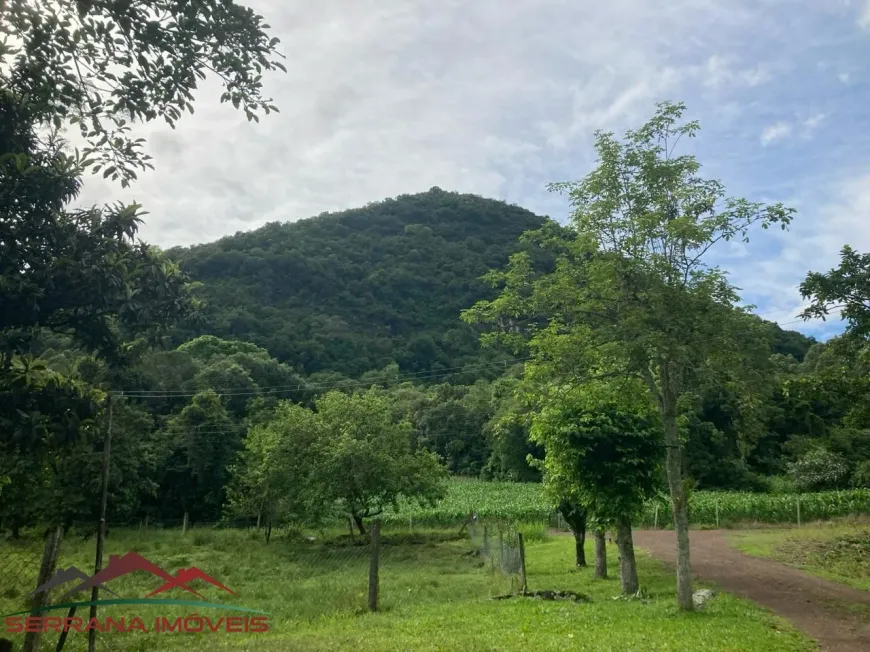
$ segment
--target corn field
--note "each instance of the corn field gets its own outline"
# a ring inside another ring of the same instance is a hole
[[[555,509],[544,496],[542,486],[536,483],[490,482],[464,478],[451,478],[446,497],[433,507],[410,504],[401,505],[398,511],[391,511],[382,515],[385,523],[410,523],[425,526],[451,525],[466,519],[473,513],[478,519],[493,522],[549,522]]]
[[[850,490],[797,494],[769,494],[738,492],[694,492],[689,498],[689,519],[691,524],[713,526],[749,522],[777,524],[806,522],[844,516],[870,514],[870,489],[852,489]],[[657,500],[648,502],[636,524],[641,527],[668,527],[672,522],[670,503],[665,496]]]
[[[870,488],[804,494],[764,494],[760,493],[697,491],[689,495],[689,516],[692,526],[725,526],[742,522],[777,523],[793,523],[870,513]],[[480,520],[521,523],[541,523],[556,522],[555,508],[546,497],[540,484],[532,483],[488,482],[472,479],[452,478],[449,484],[446,497],[433,507],[406,504],[383,515],[385,523],[427,526],[451,525],[468,519],[472,513]],[[672,520],[669,498],[663,495],[647,502],[642,512],[634,521],[638,527],[670,527]]]

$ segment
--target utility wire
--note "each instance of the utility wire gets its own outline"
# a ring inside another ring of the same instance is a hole
[[[416,377],[424,377],[433,374],[439,374],[453,370],[467,369],[484,366],[503,365],[511,361],[494,361],[449,367],[442,369],[417,372],[410,372],[402,375],[402,379],[412,379]],[[266,386],[260,389],[303,389],[325,387],[329,387],[329,384],[315,383],[299,383],[292,385],[282,385]],[[192,390],[182,389],[178,390],[132,390],[122,393],[128,396],[135,394],[157,394],[164,395],[178,393],[185,395]],[[364,381],[349,379],[333,384],[337,387],[347,384],[368,384]],[[236,388],[227,388],[225,389],[215,389],[216,392],[231,393],[235,391],[243,392],[248,390],[236,390]],[[514,361],[520,362],[528,358]]]
[[[208,388],[204,390],[196,391],[182,389],[178,390],[135,390],[118,392],[118,394],[129,398],[150,399],[187,398],[194,397],[202,391],[212,391],[222,397],[264,396],[289,394],[319,390],[340,389],[367,387],[377,383],[377,381],[348,380],[335,383],[300,383],[293,385],[266,386],[253,389],[226,388],[220,389]],[[532,355],[520,359],[494,361],[449,367],[435,371],[411,372],[387,381],[396,384],[410,381],[429,380],[453,375],[462,371],[486,367],[506,366],[510,364],[516,364],[530,360]],[[798,319],[789,322],[779,323],[775,322],[779,327],[804,321]]]
[[[239,390],[235,388],[219,389],[208,388],[200,391],[182,390],[126,391],[117,393],[126,397],[143,399],[150,398],[176,398],[192,397],[204,391],[212,391],[222,397],[272,395],[328,389],[342,389],[356,387],[367,387],[379,383],[375,380],[368,381],[354,380],[350,380],[337,383],[322,383],[300,384],[288,386],[267,386],[252,390],[248,389]],[[512,365],[531,359],[527,357],[513,360],[495,361],[448,368],[434,372],[417,372],[400,376],[390,380],[390,382],[399,383],[416,380],[428,380],[453,375],[461,370],[485,367],[491,367]]]

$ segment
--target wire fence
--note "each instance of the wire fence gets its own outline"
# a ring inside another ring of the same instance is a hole
[[[0,538],[0,605],[0,609],[4,614],[12,610],[6,607],[12,605],[21,605],[26,594],[36,588],[36,579],[39,573],[43,553],[41,541],[33,537],[29,537],[22,539]]]
[[[282,622],[306,622],[337,614],[401,608],[407,605],[439,604],[454,599],[485,599],[523,593],[543,587],[528,585],[528,570],[536,571],[535,557],[527,558],[526,547],[554,529],[569,529],[559,513],[539,522],[525,523],[506,518],[481,518],[472,510],[465,517],[431,524],[412,520],[387,520],[375,529],[368,519],[362,532],[352,523],[338,521],[320,529],[302,531],[284,527],[271,528],[254,520],[203,522],[187,519],[158,520],[147,517],[121,523],[109,521],[102,568],[132,552],[176,578],[197,568],[233,593],[199,580],[189,586],[208,600],[281,614]],[[0,531],[0,615],[29,612],[40,575],[46,544],[44,528],[23,528],[17,538]],[[96,523],[75,523],[64,532],[54,568],[42,572],[42,583],[62,571],[71,577],[45,594],[48,605],[67,602],[72,580],[93,575],[96,552]],[[100,591],[100,598],[140,599],[153,593],[162,583],[150,573],[139,571],[108,580]],[[712,503],[708,515],[698,509],[692,515],[714,521],[738,508],[722,503]],[[87,635],[74,633],[64,650],[87,649]],[[661,507],[652,516],[653,526],[668,527],[669,513]],[[186,597],[184,582],[158,597]],[[57,634],[46,632],[41,649],[55,649]],[[122,613],[121,606],[100,606],[100,615]],[[114,649],[109,634],[100,633],[101,649]],[[143,649],[161,649],[160,637],[143,643]],[[0,637],[14,638],[18,650],[23,635],[10,636],[4,633],[0,621]],[[802,496],[798,507],[785,500],[783,509],[805,509]],[[141,608],[152,617],[161,606]],[[811,503],[805,510],[815,515]]]
[[[522,534],[515,526],[505,523],[478,522],[474,520],[469,528],[469,539],[472,546],[472,554],[480,557],[486,567],[494,574],[498,574],[505,578],[509,584],[509,592],[514,593],[525,591],[525,563]]]

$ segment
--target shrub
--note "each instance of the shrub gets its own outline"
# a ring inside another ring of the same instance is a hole
[[[870,460],[866,460],[858,465],[852,477],[852,482],[855,487],[863,487],[870,488]]]
[[[769,492],[773,494],[793,494],[798,492],[798,489],[793,479],[787,476],[774,476],[769,478],[768,477]]]
[[[789,464],[789,474],[799,489],[808,491],[837,488],[845,484],[849,474],[849,468],[846,459],[841,455],[834,453],[822,448],[816,448],[807,452],[794,463]]]

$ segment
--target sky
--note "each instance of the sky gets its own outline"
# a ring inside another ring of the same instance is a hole
[[[210,80],[197,91],[196,114],[185,116],[174,130],[158,122],[139,127],[156,167],[127,190],[96,177],[86,180],[82,202],[139,201],[149,213],[141,236],[162,247],[205,242],[275,221],[291,221],[437,187],[502,199],[564,222],[570,210],[566,198],[546,191],[547,182],[580,179],[594,167],[593,132],[599,128],[619,133],[643,123],[660,100],[685,101],[688,119],[699,119],[703,130],[686,147],[700,158],[705,176],[721,179],[730,194],[764,202],[784,202],[798,211],[790,230],[753,232],[749,245],[727,244],[714,251],[714,257],[760,315],[823,340],[843,329],[839,321],[794,323],[804,304],[797,288],[808,272],[834,268],[844,243],[868,252],[870,244],[870,0],[317,0],[248,0],[281,40],[288,72],[269,74],[264,83],[281,112],[249,124],[242,113],[219,103],[220,85]]]

